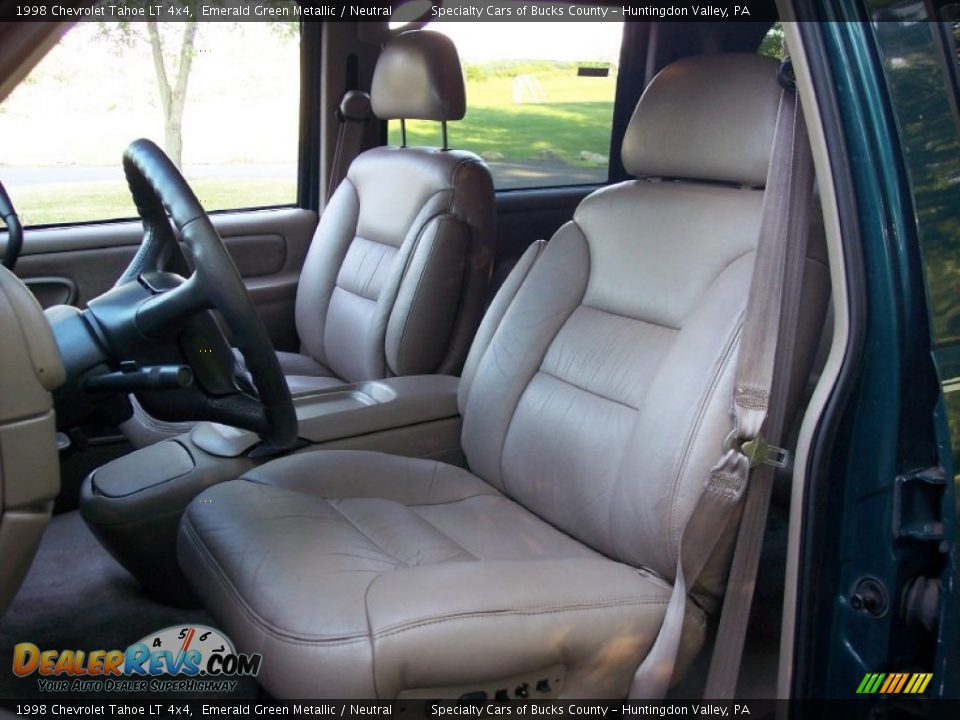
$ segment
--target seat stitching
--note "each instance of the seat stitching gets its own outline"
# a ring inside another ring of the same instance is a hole
[[[457,540],[452,537],[420,513],[416,511],[416,507],[430,507],[428,506],[407,506],[418,518],[435,531],[476,561],[481,560],[474,552],[467,548]]]
[[[266,634],[278,639],[288,640],[296,644],[311,645],[320,644],[334,646],[354,644],[358,642],[368,640],[368,635],[361,635],[342,637],[335,636],[311,638],[309,639],[292,635],[267,621],[254,610],[249,605],[230,580],[212,554],[201,541],[188,514],[185,514],[182,523],[187,539],[198,552],[201,558],[212,571],[214,576],[233,598],[243,613]]]
[[[369,496],[358,496],[339,497],[303,491],[273,484],[258,476],[248,474],[244,474],[237,479],[282,491],[318,498],[324,500],[375,499],[386,500],[390,502],[397,502],[381,498],[373,498]],[[479,493],[452,500],[431,503],[427,502],[421,502],[413,504],[397,503],[403,507],[432,507],[453,504],[480,497],[489,497],[501,499],[506,499],[504,495],[491,486],[492,493]],[[259,468],[253,468],[247,472],[257,472]]]
[[[657,605],[664,606],[669,603],[669,598],[659,597],[657,598],[635,598],[574,604],[559,606],[536,606],[529,608],[516,608],[501,610],[472,612],[414,620],[391,626],[374,634],[375,639],[386,638],[406,631],[447,622],[475,618],[562,614],[587,610],[596,610],[620,607]]]
[[[421,502],[413,503],[404,506],[409,508],[422,507],[435,507],[454,504],[477,498],[485,498],[487,497],[500,499],[504,499],[504,495],[498,492],[496,494],[492,493],[479,493],[452,500],[448,500],[435,502]]]
[[[640,317],[637,317],[605,308],[583,302],[581,306],[588,309],[612,315],[626,319],[647,324],[669,330],[676,331],[680,331],[682,328],[655,321]]]
[[[355,241],[360,240],[384,247],[394,251],[391,261],[399,251],[399,247],[357,234],[349,244],[347,252],[344,257],[344,262]],[[353,294],[375,302],[378,300],[379,294],[375,297],[350,289],[340,282],[340,273],[343,267],[343,260],[334,281],[335,286]],[[378,259],[376,265],[370,273],[365,284],[369,287],[371,279],[375,277],[387,254],[383,252]]]
[[[367,638],[370,651],[371,681],[375,696],[379,699],[379,693],[377,684],[376,661],[374,646],[373,626],[371,621],[369,607],[369,593],[374,583],[384,574],[382,573],[376,575],[366,587],[364,591],[363,601],[364,605],[364,613],[367,625]]]
[[[565,378],[559,376],[541,367],[536,374],[542,374],[559,381],[575,389],[593,396],[610,402],[627,408],[633,411],[637,411],[639,409],[623,401],[605,395],[577,384]]]
[[[370,536],[351,518],[339,507],[338,503],[332,499],[322,498],[326,502],[358,532],[366,539],[383,553],[403,567],[411,567],[408,563],[396,557]],[[337,498],[336,500],[351,499],[349,498]]]
[[[378,299],[374,298],[368,297],[351,289],[339,284],[335,281],[334,288],[336,290],[340,290],[344,292],[352,295],[356,297],[367,301],[373,303],[377,303]]]

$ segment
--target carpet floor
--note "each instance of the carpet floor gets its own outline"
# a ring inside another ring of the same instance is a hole
[[[0,699],[54,698],[38,691],[37,674],[21,680],[12,673],[13,649],[17,643],[30,642],[42,649],[74,650],[123,649],[151,633],[173,625],[199,623],[216,626],[207,611],[175,608],[153,601],[142,592],[138,583],[101,546],[85,525],[77,511],[53,517],[25,581],[11,605],[0,620]],[[204,694],[204,697],[255,698],[260,692],[255,682],[244,678],[230,695]],[[134,694],[90,694],[82,697],[139,697]],[[163,698],[178,697],[171,693]]]

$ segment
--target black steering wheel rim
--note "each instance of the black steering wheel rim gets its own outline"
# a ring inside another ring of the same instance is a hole
[[[135,257],[119,280],[118,285],[139,279],[144,272],[166,268],[186,276],[190,273],[169,221],[176,227],[193,260],[195,268],[184,284],[174,290],[158,294],[138,310],[137,322],[148,334],[152,326],[161,326],[181,315],[208,309],[217,309],[231,332],[258,394],[257,403],[246,402],[233,408],[233,414],[243,416],[242,426],[257,432],[265,442],[275,450],[289,449],[297,443],[298,427],[293,401],[270,338],[235,265],[205,210],[175,165],[157,145],[145,138],[130,143],[124,154],[123,166],[131,192],[144,228],[144,239]],[[229,397],[214,402],[230,403]]]

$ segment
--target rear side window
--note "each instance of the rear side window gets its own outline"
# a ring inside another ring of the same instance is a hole
[[[132,140],[145,136],[163,148],[178,164],[208,211],[294,204],[296,199],[299,104],[299,30],[294,23],[107,23],[85,22],[77,24],[0,106],[0,175],[25,225],[61,224],[129,218],[136,216],[122,170],[122,152]],[[161,83],[158,59],[162,59],[165,83]]]
[[[432,23],[429,28],[448,35],[457,46],[465,72],[468,110],[464,120],[449,124],[450,147],[473,151],[486,160],[498,190],[603,183],[608,179],[611,132],[623,23],[606,22],[441,22]],[[422,121],[407,121],[407,144],[439,146],[441,140],[439,124]],[[390,121],[389,141],[393,146],[401,144],[399,121]]]

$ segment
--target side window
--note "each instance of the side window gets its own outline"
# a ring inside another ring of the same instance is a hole
[[[296,202],[299,101],[299,29],[294,23],[83,23],[77,24],[0,106],[0,175],[26,226],[122,219],[136,216],[122,170],[122,151],[133,139],[151,138],[176,161],[208,211],[285,205]]]
[[[450,147],[474,151],[488,163],[498,190],[600,183],[607,182],[612,121],[623,24],[610,22],[486,22],[468,23],[441,21],[431,24],[429,28],[448,35],[457,46],[464,67],[467,95],[467,114],[464,120],[448,125]],[[436,123],[407,121],[407,141],[409,145],[440,145],[440,130]],[[389,144],[400,145],[399,121],[389,123]]]

